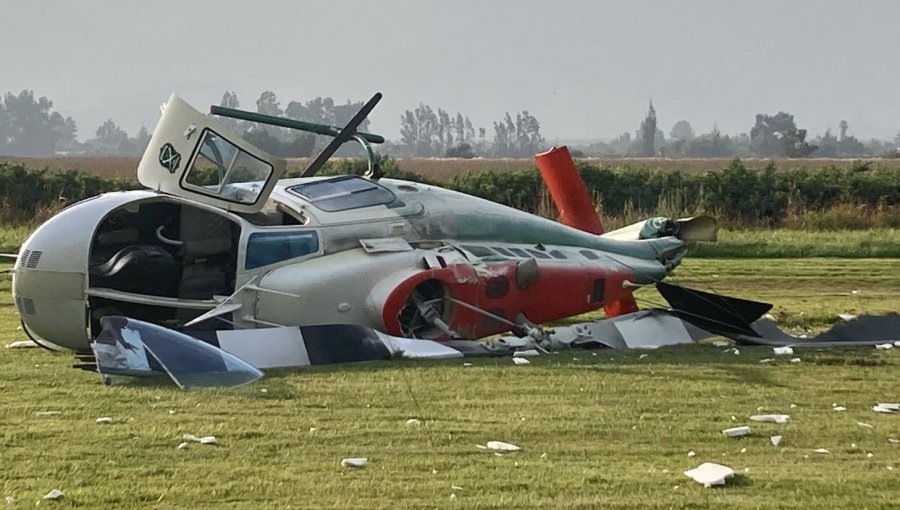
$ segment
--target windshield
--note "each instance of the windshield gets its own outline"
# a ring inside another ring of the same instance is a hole
[[[213,131],[204,129],[198,150],[183,180],[183,187],[230,201],[245,204],[252,204],[256,202],[262,189],[273,172],[272,165],[242,150]]]
[[[327,212],[334,212],[386,204],[393,202],[395,198],[393,192],[370,180],[355,176],[344,176],[335,178],[300,184],[289,187],[288,191],[305,199],[318,208]]]

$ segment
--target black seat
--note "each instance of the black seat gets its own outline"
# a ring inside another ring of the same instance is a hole
[[[173,256],[162,247],[149,245],[130,245],[118,251],[104,263],[91,266],[89,270],[92,286],[105,287],[123,291],[151,295],[174,297],[178,279],[180,275]]]

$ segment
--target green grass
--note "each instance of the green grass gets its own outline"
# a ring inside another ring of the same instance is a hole
[[[162,380],[104,388],[93,374],[70,369],[72,357],[40,350],[0,350],[0,456],[0,496],[16,496],[19,507],[32,506],[53,487],[67,492],[66,500],[41,506],[108,508],[896,508],[900,473],[900,446],[887,440],[900,437],[900,416],[878,415],[869,409],[877,401],[900,401],[900,352],[870,350],[801,352],[802,363],[759,364],[772,350],[743,347],[739,356],[705,344],[646,352],[572,351],[535,358],[531,366],[515,367],[508,358],[468,360],[475,366],[464,368],[461,361],[423,362],[398,361],[269,373],[264,380],[240,389],[183,392]],[[780,316],[799,325],[816,325],[844,311],[879,312],[897,308],[900,298],[900,261],[832,259],[790,260],[705,260],[689,260],[678,273],[682,283],[754,298],[773,298]],[[735,467],[739,476],[724,489],[704,489],[681,474],[705,460]],[[0,280],[0,341],[22,338],[10,299],[8,281]],[[217,436],[222,446],[175,449],[184,433]],[[504,440],[523,446],[523,451],[500,457],[475,447],[490,440]],[[750,423],[758,409],[792,415],[787,425]],[[723,438],[720,429],[749,423],[754,434],[742,439]],[[371,464],[362,470],[340,468],[341,458],[367,456]],[[782,447],[772,447],[768,436],[784,435]],[[114,418],[113,425],[94,424],[100,415]],[[423,420],[421,427],[404,424],[412,416]],[[845,413],[831,411],[832,402],[847,406]],[[814,455],[814,448],[829,448],[831,455]],[[62,412],[55,416],[36,416],[47,410]]]
[[[900,229],[879,228],[866,230],[809,230],[775,229],[720,230],[718,243],[692,243],[689,257],[736,258],[790,258],[811,257],[896,258],[900,257]]]

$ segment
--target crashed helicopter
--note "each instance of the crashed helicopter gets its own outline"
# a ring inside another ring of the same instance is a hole
[[[83,362],[76,365],[110,375],[144,375],[165,371],[182,387],[206,384],[209,374],[234,373],[236,384],[257,378],[263,368],[388,358],[392,356],[447,357],[583,344],[626,348],[688,342],[714,334],[759,338],[750,325],[772,305],[703,293],[662,282],[686,254],[686,241],[715,239],[715,222],[706,217],[677,220],[657,218],[605,233],[565,147],[536,156],[563,222],[559,223],[478,198],[420,183],[382,178],[372,147],[384,138],[355,130],[382,97],[377,93],[343,129],[218,107],[206,116],[173,94],[163,107],[161,117],[137,170],[143,190],[108,193],[71,205],[40,226],[21,247],[13,273],[13,296],[26,334],[43,347],[73,350]],[[287,164],[229,132],[214,116],[224,116],[308,131],[334,138],[299,178],[281,179]],[[370,165],[366,175],[316,176],[317,171],[347,140],[361,143]],[[642,285],[656,285],[673,309],[639,311],[631,293]],[[553,330],[539,328],[543,324],[603,308],[610,319]],[[517,334],[486,345],[472,341],[510,331]]]

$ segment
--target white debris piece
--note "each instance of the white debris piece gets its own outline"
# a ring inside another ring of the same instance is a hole
[[[714,463],[704,463],[696,468],[683,472],[686,476],[707,487],[725,484],[726,479],[734,477],[734,470],[726,466]]]
[[[35,413],[35,416],[43,416],[41,417],[48,416],[55,416],[60,415],[63,413],[60,411],[40,411]]]
[[[691,458],[697,455],[696,454],[694,451],[689,451],[687,454],[688,457]]]
[[[782,440],[782,436],[780,435],[775,435],[777,436],[772,436],[771,435],[770,440],[773,445],[777,447],[779,445]]]
[[[894,341],[894,346],[896,347],[900,347],[900,340],[896,341]]]
[[[9,349],[13,349],[32,348],[39,347],[39,345],[31,340],[17,340],[19,341],[14,341],[4,346]]]
[[[740,451],[741,454],[746,453],[747,449],[746,448],[742,448]]]
[[[872,425],[864,422],[857,422],[857,424],[861,427],[872,429],[874,428]]]
[[[767,313],[763,315],[763,317],[771,321],[776,321],[776,319],[772,314],[768,313]]]
[[[525,357],[530,357],[539,356],[540,352],[534,349],[530,349],[528,350],[516,351],[513,355],[514,358]]]
[[[766,358],[761,360],[758,362],[762,364],[771,363],[775,361],[773,358],[772,358]]]
[[[114,420],[110,417],[100,417],[96,419],[96,423],[99,424],[112,424]]]
[[[883,413],[894,413],[900,410],[900,403],[879,403],[872,407],[873,411]]]
[[[523,358],[515,357],[514,359],[513,357],[513,362],[517,365],[528,365],[531,363],[530,360]]]
[[[848,322],[857,319],[858,317],[857,315],[845,313],[840,313],[842,314],[838,314],[838,317],[844,321]]]
[[[451,485],[451,490],[454,491],[460,490],[464,490],[465,489],[461,486],[455,485]]]
[[[217,437],[213,436],[204,436],[199,439],[199,443],[206,445],[218,445]]]
[[[792,409],[796,409],[797,407],[797,405],[792,403],[789,407]]]
[[[827,449],[823,448],[819,448],[814,450],[814,453],[821,454],[831,454],[831,452]]]
[[[655,350],[659,348],[661,346],[657,345],[651,344],[648,344],[644,345],[636,346],[635,349],[646,350]],[[593,356],[597,356],[596,352]],[[614,358],[610,358],[610,360],[614,360]]]
[[[643,359],[649,356],[647,355],[649,354],[643,353],[645,354],[641,354],[638,358],[639,359]]]
[[[53,489],[45,495],[44,494],[43,499],[48,500],[56,500],[61,498],[64,497],[64,493],[61,490],[57,489]]]
[[[870,452],[868,453],[867,454],[867,458],[871,459],[872,458],[874,457],[874,454]]]
[[[188,442],[182,442],[177,445],[176,449],[184,449],[188,447]]]
[[[405,423],[407,425],[413,425],[418,426],[422,424],[421,420],[414,418],[410,418],[412,419],[408,419]]]
[[[731,342],[726,340],[720,340],[713,342],[712,346],[719,347],[727,347],[731,345]]]
[[[752,434],[749,426],[741,426],[739,427],[735,427],[722,430],[723,434],[728,437],[739,437],[748,435]]]
[[[888,438],[888,442],[892,443],[893,444],[900,444],[900,440],[899,440],[895,438]]]
[[[847,408],[843,406],[834,406],[832,409],[837,412],[843,412],[847,410]]]
[[[763,415],[754,415],[750,417],[750,420],[760,422],[773,422],[778,424],[782,424],[786,423],[791,420],[789,415],[779,414],[767,414]]]
[[[342,459],[341,464],[342,467],[362,468],[368,465],[368,459],[363,457],[358,458],[346,458]]]
[[[855,449],[857,448],[857,444],[855,443],[851,443],[851,448]]]
[[[782,347],[775,347],[774,346],[773,351],[775,355],[793,355],[794,353],[793,349],[789,346],[784,346]]]
[[[4,499],[6,505],[14,505],[16,504],[16,500],[14,497],[10,496],[6,496]]]
[[[461,365],[464,367],[472,367],[473,365],[473,364],[469,362],[466,362]]]
[[[509,452],[514,451],[518,451],[522,449],[517,445],[501,441],[488,441],[486,444],[487,449]]]
[[[791,364],[792,363],[800,363],[802,361],[801,358],[797,357],[790,359]]]
[[[182,437],[183,440],[189,442],[199,442],[200,438],[191,434],[184,434]]]
[[[893,344],[889,343],[884,343],[882,344],[877,344],[876,343],[875,348],[879,350],[888,350],[893,348]]]

